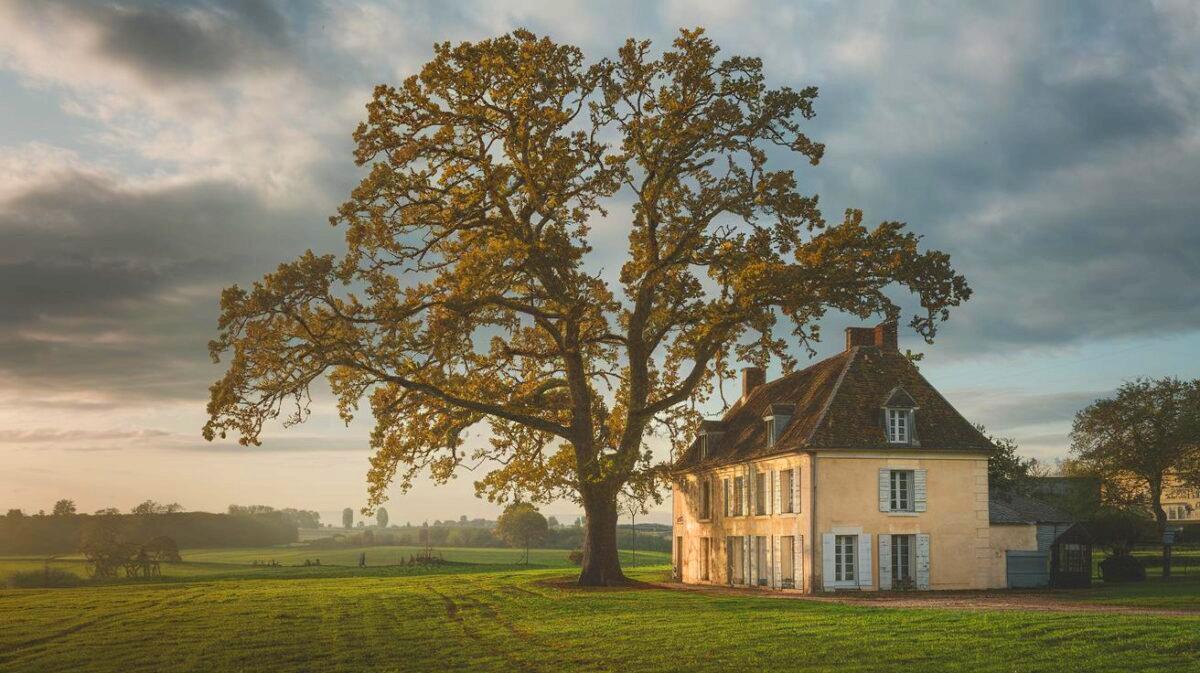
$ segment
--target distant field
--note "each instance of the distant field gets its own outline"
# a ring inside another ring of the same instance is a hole
[[[368,569],[355,576],[270,579],[255,575],[52,590],[0,590],[0,669],[8,673],[55,671],[349,672],[354,671],[661,671],[800,670],[845,672],[924,669],[930,671],[1150,671],[1195,670],[1200,666],[1200,617],[878,608],[743,596],[716,596],[660,589],[582,590],[571,587],[563,568],[523,570],[455,565],[396,577],[381,574],[386,568]],[[665,567],[633,572],[642,579],[661,579]]]
[[[401,575],[412,574],[409,569],[392,567],[407,562],[410,556],[422,551],[419,547],[382,546],[336,549],[312,549],[300,546],[258,548],[182,550],[183,563],[161,565],[162,575],[170,580],[219,576],[289,577],[304,576],[345,575],[352,569],[357,574],[359,554],[365,552],[368,570],[381,575]],[[523,552],[512,549],[475,548],[444,548],[435,550],[447,561],[453,563],[520,569],[516,564]],[[567,550],[555,549],[530,550],[530,565],[534,568],[571,568]],[[42,569],[46,561],[39,557],[0,557],[0,585],[13,572]],[[55,559],[49,562],[51,567],[66,570],[82,577],[87,575],[82,558],[76,556]],[[638,564],[663,564],[669,562],[669,553],[639,551],[635,554]],[[633,567],[634,553],[622,550],[621,554],[622,564]],[[321,562],[321,568],[307,568],[302,565],[306,559]],[[253,566],[255,560],[262,564],[276,561],[281,567]]]

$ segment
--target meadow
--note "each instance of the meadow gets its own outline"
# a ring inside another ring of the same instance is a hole
[[[563,550],[537,550],[532,567],[513,566],[514,550],[441,550],[453,564],[425,568],[387,565],[387,551],[369,548],[367,569],[357,568],[357,550],[321,550],[322,568],[254,567],[253,560],[295,561],[313,557],[314,549],[271,548],[242,550],[184,550],[185,563],[170,566],[164,578],[147,581],[125,580],[65,589],[0,589],[0,671],[581,671],[760,670],[871,671],[914,667],[940,671],[1152,671],[1200,669],[1200,582],[1193,578],[1059,594],[1082,601],[1196,609],[1196,616],[943,609],[904,609],[678,591],[648,586],[604,590],[575,588]],[[635,579],[657,582],[666,576],[665,564],[628,570]],[[15,568],[40,567],[37,560],[0,559],[0,577]],[[77,559],[63,559],[63,568],[76,567]]]

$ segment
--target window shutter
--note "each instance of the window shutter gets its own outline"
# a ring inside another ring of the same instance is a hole
[[[923,512],[927,510],[926,491],[926,469],[918,469],[914,471],[914,510],[917,512]]]
[[[858,583],[860,587],[869,587],[872,583],[872,549],[871,534],[859,534],[858,540],[859,548],[858,571]]]
[[[743,573],[743,583],[747,585],[752,585],[752,551],[751,544],[752,537],[749,535],[743,535],[743,552],[744,556]]]
[[[731,516],[731,500],[730,479],[724,477],[723,482],[723,509],[725,518]]]
[[[909,438],[909,443],[915,446],[919,445],[919,440],[916,429],[915,416],[915,410],[910,409],[907,414],[908,418]]]
[[[825,590],[832,590],[833,588],[835,573],[835,536],[831,533],[826,533],[822,535],[822,579]]]
[[[752,504],[751,494],[752,474],[751,468],[748,466],[744,471],[743,486],[740,496],[742,499],[741,515],[745,516],[750,516]]]
[[[891,547],[892,535],[881,534],[878,536],[879,558],[879,588],[882,590],[890,590],[892,586],[891,563]]]
[[[879,468],[878,487],[879,511],[883,512],[887,512],[891,511],[890,500],[890,470],[886,468]]]
[[[801,490],[800,486],[801,476],[801,470],[797,467],[792,469],[793,506],[793,510],[797,515],[802,511],[801,503]]]
[[[761,570],[758,566],[758,559],[759,553],[758,546],[758,540],[756,536],[748,536],[751,542],[750,547],[751,560],[750,567],[750,583],[753,587],[757,585]]]
[[[803,537],[797,534],[794,538],[794,550],[793,579],[794,587],[799,590],[804,589],[803,580],[804,576],[803,555]]]
[[[748,495],[747,500],[747,515],[752,516],[756,514],[755,508],[756,488],[756,484],[757,470],[752,466],[748,469],[747,488]]]
[[[780,491],[780,474],[778,470],[773,470],[771,474],[773,497],[773,505],[772,514],[780,514],[782,510],[782,499]]]
[[[930,536],[927,534],[916,534],[916,585],[918,589],[927,590],[930,586]]]
[[[779,536],[772,536],[772,582],[771,586],[775,589],[782,589],[781,572],[782,568],[781,559],[781,541]]]

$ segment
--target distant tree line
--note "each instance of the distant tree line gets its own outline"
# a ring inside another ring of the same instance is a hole
[[[427,543],[435,547],[482,547],[486,548],[523,547],[523,543],[510,545],[497,533],[494,522],[488,527],[460,524],[450,521],[433,525],[394,527],[383,530],[372,529],[343,533],[336,533],[331,537],[314,540],[308,544],[318,547],[324,547],[388,545],[423,546]],[[547,528],[545,535],[534,545],[540,548],[561,549],[576,549],[581,547],[584,529],[580,527]],[[670,552],[669,526],[644,526],[639,523],[637,535],[637,550]],[[627,526],[619,526],[617,534],[619,548],[628,549],[633,547],[633,531]]]
[[[262,505],[240,505],[232,504],[228,506],[227,513],[231,515],[241,516],[278,513],[287,521],[300,528],[320,528],[320,512],[290,508],[276,509],[270,506]]]
[[[279,512],[238,515],[173,511],[178,505],[160,505],[135,508],[136,514],[66,514],[55,516],[28,516],[15,509],[0,519],[0,555],[73,553],[78,550],[88,531],[102,524],[123,539],[144,541],[164,536],[171,538],[182,548],[262,546],[288,543],[298,541],[297,524]]]

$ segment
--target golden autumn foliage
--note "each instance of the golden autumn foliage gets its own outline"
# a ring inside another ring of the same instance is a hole
[[[816,197],[800,194],[793,171],[769,169],[768,154],[791,152],[816,165],[825,149],[801,131],[813,112],[816,89],[767,88],[759,58],[722,57],[702,30],[684,31],[666,52],[654,55],[649,42],[628,40],[615,56],[588,65],[580,49],[522,31],[475,43],[435,45],[435,58],[398,87],[379,85],[355,134],[357,162],[371,169],[331,221],[345,230],[347,251],[340,257],[307,254],[246,289],[227,289],[212,355],[229,357],[228,373],[212,387],[206,438],[235,433],[243,443],[256,444],[266,419],[304,420],[311,383],[326,375],[347,421],[365,397],[375,420],[369,486],[372,506],[381,502],[388,484],[408,485],[422,470],[443,482],[461,467],[486,461],[497,466],[475,484],[480,494],[496,500],[572,497],[588,512],[581,582],[598,584],[622,581],[615,548],[616,496],[621,489],[649,495],[662,466],[655,465],[645,439],[660,432],[681,448],[698,419],[694,406],[714,393],[714,380],[731,377],[735,361],[796,363],[789,349],[818,339],[817,322],[830,310],[895,317],[899,311],[884,289],[902,287],[918,295],[923,310],[909,324],[926,338],[971,291],[943,252],[919,250],[919,237],[892,221],[869,229],[855,210],[833,225],[823,220]],[[615,283],[605,278],[589,243],[590,228],[600,217],[627,227],[628,251]],[[484,423],[491,439],[483,447],[465,445],[465,432]]]

